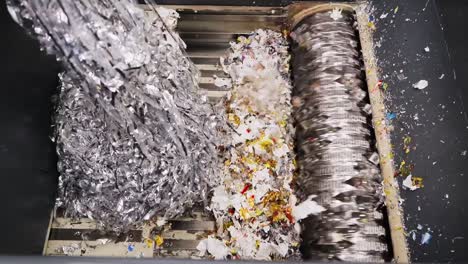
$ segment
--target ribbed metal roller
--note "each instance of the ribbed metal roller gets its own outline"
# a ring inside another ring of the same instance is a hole
[[[293,102],[297,129],[296,133],[299,174],[297,181],[303,196],[317,195],[317,201],[327,210],[318,216],[311,216],[303,222],[303,240],[302,253],[306,259],[333,260],[343,260],[353,262],[384,262],[388,249],[385,240],[385,229],[382,224],[384,217],[378,208],[381,198],[381,178],[376,158],[368,101],[357,33],[354,27],[355,19],[351,12],[342,12],[341,16],[331,16],[331,12],[320,12],[307,17],[296,26],[291,35],[293,40],[292,52],[293,56],[294,97]]]

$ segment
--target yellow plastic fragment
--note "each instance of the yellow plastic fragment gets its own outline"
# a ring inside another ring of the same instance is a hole
[[[411,178],[412,182],[413,185],[419,187],[417,188],[421,188],[424,187],[423,182],[423,178],[421,177],[414,177],[414,176]]]
[[[156,235],[155,238],[156,246],[160,247],[164,242],[164,240],[162,236],[158,235]]]
[[[374,23],[372,22],[368,22],[367,25],[371,30],[375,30],[376,28]]]
[[[145,239],[146,246],[149,248],[153,247],[153,243],[154,241],[150,239],[146,238],[148,239]]]

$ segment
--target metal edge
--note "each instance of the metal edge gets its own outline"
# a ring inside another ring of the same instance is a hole
[[[173,9],[177,11],[190,10],[199,12],[202,11],[212,11],[235,12],[250,12],[254,14],[258,14],[258,12],[264,12],[264,14],[271,14],[272,11],[276,12],[276,10],[280,10],[286,14],[287,14],[287,7],[281,6],[231,6],[225,5],[227,6],[217,5],[180,5],[164,4],[159,6]],[[145,4],[139,4],[145,10],[151,11],[152,9]]]
[[[391,140],[389,129],[386,123],[386,112],[384,102],[384,95],[378,84],[379,82],[379,75],[377,61],[375,57],[372,32],[368,24],[368,14],[364,12],[365,4],[361,4],[355,9],[364,64],[366,71],[366,76],[373,117],[372,118],[378,150],[380,158],[380,166],[383,179],[383,185],[385,201],[388,217],[391,239],[393,248],[394,260],[397,263],[410,263],[410,257],[406,237],[402,209],[399,205],[400,196],[399,191],[399,187],[394,177],[395,173]]]
[[[286,7],[288,8],[288,15],[289,27],[291,30],[295,28],[297,24],[301,21],[306,17],[316,13],[331,10],[337,8],[348,11],[354,11],[357,4],[347,3],[320,2],[296,2]]]
[[[46,256],[48,247],[49,238],[52,227],[52,224],[54,220],[55,216],[55,208],[53,208],[50,213],[49,222],[47,229],[47,231],[44,239],[45,239],[43,246],[42,252],[41,254],[42,256]]]

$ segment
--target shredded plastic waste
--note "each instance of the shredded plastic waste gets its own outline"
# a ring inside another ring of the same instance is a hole
[[[31,31],[48,53],[55,55],[65,68],[65,73],[61,74],[62,85],[58,99],[54,125],[58,157],[59,185],[57,206],[66,208],[66,217],[87,217],[98,221],[102,228],[124,231],[158,214],[170,217],[180,215],[195,204],[207,201],[211,188],[219,184],[219,164],[216,146],[218,139],[215,127],[219,122],[207,99],[198,94],[197,79],[198,72],[183,51],[185,45],[173,30],[178,16],[175,11],[158,8],[151,4],[147,5],[154,12],[146,12],[133,0],[110,1],[90,0],[80,1],[42,0],[9,0],[9,10],[18,23]],[[161,17],[167,18],[165,24]]]
[[[227,121],[231,130],[227,132],[226,143],[224,147],[225,166],[222,184],[215,188],[211,203],[211,209],[217,221],[219,228],[218,234],[201,241],[198,248],[204,255],[207,251],[217,259],[247,259],[266,260],[298,257],[299,235],[297,222],[311,214],[319,214],[323,208],[310,199],[300,203],[293,193],[291,186],[295,169],[292,137],[294,130],[291,124],[291,86],[289,78],[289,64],[288,43],[280,32],[259,29],[247,37],[242,36],[238,38],[236,43],[231,43],[230,53],[222,59],[224,69],[232,79],[233,88],[225,102]]]

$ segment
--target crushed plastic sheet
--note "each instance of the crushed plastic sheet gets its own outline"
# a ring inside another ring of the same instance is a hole
[[[176,12],[149,5],[153,12],[146,12],[132,0],[110,1],[91,0],[83,1],[39,0],[35,1],[9,0],[9,8],[20,24],[31,31],[47,52],[55,55],[65,68],[65,73],[60,76],[62,85],[58,99],[54,125],[58,157],[59,184],[57,206],[66,208],[66,216],[77,218],[86,217],[97,220],[101,227],[121,232],[139,224],[157,214],[172,217],[179,215],[195,204],[207,201],[211,187],[219,184],[219,167],[216,128],[218,120],[207,99],[198,94],[197,80],[198,72],[183,51],[185,45],[173,30],[178,16]],[[165,16],[166,24],[160,17]]]
[[[426,88],[428,85],[428,81],[426,80],[422,80],[418,81],[419,82],[413,84],[412,86],[417,89],[421,90]]]
[[[197,248],[200,252],[200,256],[205,256],[206,252],[212,255],[216,259],[223,259],[229,254],[229,250],[227,246],[221,241],[217,239],[209,237],[209,238],[203,240],[198,244]]]
[[[403,181],[403,187],[408,189],[412,191],[414,191],[422,187],[418,182],[420,178],[414,177],[412,175],[408,175]]]
[[[210,207],[218,223],[218,233],[200,242],[199,248],[202,253],[208,252],[217,259],[249,259],[264,260],[294,258],[298,256],[299,237],[296,222],[311,214],[316,214],[324,210],[310,198],[301,204],[292,192],[291,183],[295,169],[293,145],[293,137],[294,129],[291,124],[291,85],[289,77],[289,64],[288,43],[280,32],[259,29],[252,33],[247,37],[242,36],[232,43],[229,54],[221,59],[224,68],[232,80],[233,88],[224,102],[228,125],[232,128],[227,133],[224,148],[225,165],[222,184],[215,188]]]

